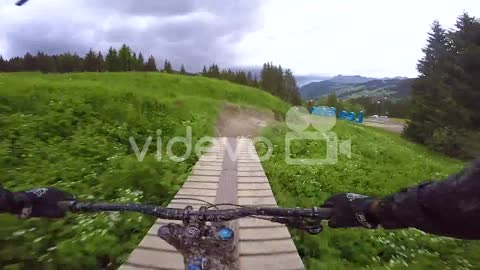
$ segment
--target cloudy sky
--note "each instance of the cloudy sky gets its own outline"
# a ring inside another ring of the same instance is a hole
[[[380,77],[391,76],[416,76],[415,64],[422,55],[421,49],[424,45],[430,25],[436,18],[447,28],[452,27],[456,17],[464,11],[480,17],[480,0],[433,0],[371,1],[345,0],[337,1],[305,0],[79,0],[31,0],[22,7],[14,6],[15,0],[0,0],[0,54],[10,57],[40,50],[49,53],[74,52],[85,54],[89,48],[105,51],[110,46],[118,47],[125,42],[137,51],[141,51],[146,55],[153,54],[159,63],[168,58],[177,67],[183,63],[191,72],[200,69],[202,65],[214,62],[222,66],[257,66],[268,60],[290,68],[298,75],[318,74],[322,75],[351,74]]]

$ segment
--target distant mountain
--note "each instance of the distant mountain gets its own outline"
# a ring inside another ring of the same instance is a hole
[[[381,97],[388,96],[394,98],[403,98],[410,95],[410,90],[413,79],[397,78],[392,79],[388,78],[382,79],[377,79],[358,76],[342,76],[340,75],[328,80],[317,82],[313,82],[303,86],[300,89],[301,96],[305,99],[316,99],[320,97],[329,95],[331,93],[335,92],[339,98],[347,99],[361,97],[361,96],[376,97]],[[364,81],[360,83],[352,83],[352,81]]]
[[[307,84],[312,82],[316,82],[330,79],[331,77],[332,76],[320,75],[295,75],[295,78],[297,82],[297,85],[300,87]]]
[[[347,84],[354,84],[363,83],[374,80],[377,80],[377,78],[373,78],[365,77],[359,75],[345,76],[340,74],[330,79],[329,80],[336,83]]]

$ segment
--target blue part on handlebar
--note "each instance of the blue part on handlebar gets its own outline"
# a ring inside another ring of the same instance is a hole
[[[218,238],[221,240],[225,240],[223,241],[230,240],[233,236],[234,232],[230,228],[224,227],[218,231]]]

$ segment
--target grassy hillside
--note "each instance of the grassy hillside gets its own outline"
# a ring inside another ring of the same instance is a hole
[[[163,152],[168,139],[175,136],[186,136],[185,126],[192,126],[193,140],[205,135],[213,135],[213,124],[225,101],[270,110],[282,114],[288,107],[285,103],[263,91],[213,79],[154,73],[94,73],[60,74],[20,73],[0,74],[0,184],[12,190],[19,190],[44,186],[54,186],[72,192],[80,198],[110,201],[133,201],[165,204],[178,189],[188,174],[196,159],[193,155],[184,162],[176,163],[167,158],[157,161],[154,156],[156,149],[156,130],[162,129]],[[152,223],[153,219],[134,214],[97,214],[93,215],[72,215],[62,220],[20,220],[8,215],[0,215],[0,269],[115,269],[135,246]],[[134,137],[141,150],[148,135],[154,139],[143,162],[137,160],[128,141],[129,136]],[[180,144],[175,151],[180,155],[184,152]]]
[[[345,99],[349,99],[363,97],[383,98],[385,96],[395,99],[399,99],[404,98],[410,95],[410,90],[413,79],[405,79],[387,79],[381,80],[377,79],[359,83],[345,83],[340,81],[330,80],[310,83],[301,87],[300,92],[303,99],[316,99],[320,97],[328,95],[335,92],[338,97]]]
[[[284,160],[285,134],[288,130],[285,126],[281,125],[266,129],[263,135],[271,139],[274,146],[273,157],[263,164],[278,203],[283,206],[313,207],[321,205],[324,200],[334,193],[345,192],[353,192],[380,197],[399,190],[404,187],[430,179],[440,179],[462,168],[463,163],[431,152],[421,146],[414,144],[388,132],[341,121],[337,123],[333,130],[338,134],[340,141],[351,139],[352,148],[351,160],[340,154],[338,164],[319,166],[301,166],[287,165]],[[325,228],[324,232],[315,236],[292,230],[297,247],[306,264],[309,269],[480,269],[480,243],[476,241],[464,241],[428,235],[416,230],[405,230],[393,231],[358,229],[334,229]],[[325,143],[314,141],[296,141],[291,148],[293,157],[325,158]],[[266,150],[258,146],[259,154],[263,154]]]

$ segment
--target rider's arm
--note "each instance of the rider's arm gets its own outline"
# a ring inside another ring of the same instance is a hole
[[[19,211],[19,208],[21,208],[16,201],[13,193],[8,190],[1,187],[0,188],[0,213],[9,213],[14,214]]]
[[[480,161],[476,161],[473,166],[453,175],[442,181],[434,181],[407,188],[397,193],[391,195],[381,200],[373,202],[370,206],[370,212],[375,221],[387,229],[413,227],[429,233],[467,239],[480,239]]]
[[[12,192],[4,188],[0,187],[0,213],[7,213],[19,215],[21,217],[36,217],[59,218],[65,216],[65,210],[58,206],[58,202],[62,201],[75,200],[75,197],[68,193],[54,188],[40,188],[26,191]]]
[[[441,181],[433,181],[410,187],[379,200],[364,195],[351,193],[342,193],[332,196],[324,203],[323,207],[333,208],[332,215],[328,223],[330,227],[335,228],[360,227],[375,228],[379,225],[387,229],[392,229],[413,227],[429,233],[440,235],[466,239],[480,239],[480,159],[470,167]]]

